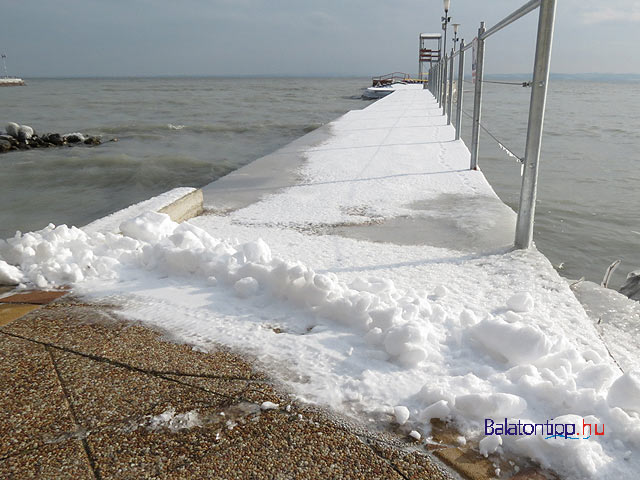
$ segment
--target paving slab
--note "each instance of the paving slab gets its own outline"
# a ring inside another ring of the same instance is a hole
[[[8,304],[0,304],[0,326],[4,326],[40,307],[36,305]]]
[[[14,294],[6,297],[0,298],[0,303],[13,303],[26,304],[45,305],[67,294],[69,292],[65,290],[58,290],[54,291],[33,291]]]
[[[44,445],[34,450],[26,451],[14,456],[0,460],[0,478],[8,480],[16,480],[35,479],[39,480],[52,479],[96,480],[80,441],[72,439],[60,443]]]
[[[16,338],[0,333],[0,384],[3,385],[0,400],[0,458],[15,455],[23,451],[43,446],[75,430],[61,386],[54,371],[49,352],[41,345]]]
[[[204,377],[248,380],[252,378],[253,368],[247,363],[237,361],[237,357],[222,349],[218,349],[205,353],[195,350],[189,345],[175,343],[161,333],[151,330],[140,325],[126,325],[119,331],[118,335],[103,345],[100,355],[112,360],[125,362],[129,365],[142,369],[170,373],[178,373],[182,375],[195,375]]]
[[[60,300],[35,311],[15,322],[3,327],[5,332],[45,344],[50,344],[60,348],[69,349],[87,354],[97,354],[102,351],[104,345],[116,337],[126,325],[108,313],[100,311],[94,307],[88,307],[65,300]]]
[[[188,385],[128,368],[117,366],[78,355],[60,351],[52,353],[64,385],[69,395],[69,400],[79,425],[88,430],[114,423],[127,423],[138,420],[146,415],[159,415],[172,406],[180,406],[189,410],[203,406],[218,405],[223,406],[229,403],[229,399],[221,395],[216,395]]]

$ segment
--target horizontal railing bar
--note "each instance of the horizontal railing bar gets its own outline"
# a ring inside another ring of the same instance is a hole
[[[526,4],[498,23],[494,26],[486,30],[486,32],[480,37],[484,40],[517,20],[527,14],[539,7],[541,3],[541,0],[531,0]]]

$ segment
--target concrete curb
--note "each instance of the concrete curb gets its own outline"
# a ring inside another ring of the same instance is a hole
[[[203,202],[203,193],[201,189],[197,189],[166,206],[160,209],[158,213],[163,213],[169,215],[174,222],[179,223],[201,215],[204,211]]]

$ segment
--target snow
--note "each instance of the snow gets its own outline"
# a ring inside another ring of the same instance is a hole
[[[152,198],[141,202],[102,218],[98,219],[82,228],[87,232],[92,233],[99,232],[104,233],[108,232],[115,233],[119,233],[120,226],[124,221],[133,219],[140,215],[149,211],[155,212],[169,205],[197,189],[186,187],[179,187]]]
[[[626,373],[614,381],[609,390],[607,397],[607,401],[611,407],[618,407],[631,412],[640,413],[640,372],[635,371]]]
[[[261,410],[265,411],[268,410],[273,410],[279,408],[279,404],[274,403],[269,401],[266,401],[261,404]]]
[[[480,454],[486,457],[490,454],[495,452],[502,443],[502,437],[498,435],[494,436],[488,436],[482,439],[479,443],[479,448]]]
[[[514,213],[501,203],[480,172],[468,170],[470,153],[439,114],[432,96],[425,90],[399,91],[361,111],[351,112],[331,124],[332,137],[303,151],[306,161],[298,173],[299,183],[228,214],[203,216],[179,225],[154,210],[177,192],[142,203],[84,227],[53,226],[0,241],[0,272],[19,270],[21,282],[46,287],[73,285],[76,292],[117,302],[129,318],[169,330],[175,338],[204,349],[219,342],[253,355],[302,401],[315,402],[361,418],[384,411],[417,439],[429,436],[431,418],[451,420],[466,440],[481,440],[481,450],[488,455],[502,450],[532,458],[567,478],[629,479],[640,466],[640,425],[637,372],[624,373],[612,359],[600,334],[570,289],[538,251],[512,251]],[[482,436],[485,418],[536,423],[559,419],[580,426],[583,421],[606,426],[606,435],[577,440],[516,435]],[[404,222],[429,236],[414,236],[394,222]],[[388,224],[387,242],[371,240]],[[637,357],[637,348],[629,344],[626,358]]]
[[[19,285],[23,278],[22,273],[19,269],[14,266],[10,265],[4,261],[0,259],[0,285]]]
[[[176,432],[181,430],[190,429],[198,426],[202,426],[202,422],[196,410],[191,411],[179,414],[176,414],[175,409],[170,406],[166,411],[161,414],[151,417],[144,423],[150,430],[155,430],[163,428],[167,428],[172,432]]]

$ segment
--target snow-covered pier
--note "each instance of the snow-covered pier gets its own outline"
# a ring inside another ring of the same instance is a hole
[[[480,171],[470,169],[470,155],[428,90],[400,90],[360,111],[352,111],[320,129],[204,188],[204,214],[178,225],[165,215],[139,207],[83,229],[53,226],[0,243],[0,279],[45,287],[73,284],[75,292],[120,304],[128,317],[166,330],[179,340],[205,350],[221,343],[254,356],[300,400],[313,402],[371,421],[398,423],[401,431],[422,442],[431,436],[431,419],[450,421],[461,432],[460,443],[479,442],[480,451],[497,461],[501,451],[529,458],[569,478],[629,479],[640,467],[640,381],[633,353],[618,365],[567,284],[538,250],[513,250],[515,213],[500,201]],[[486,431],[487,422],[505,427],[500,433]],[[533,426],[534,433],[517,426]],[[571,439],[560,433],[574,431]]]

